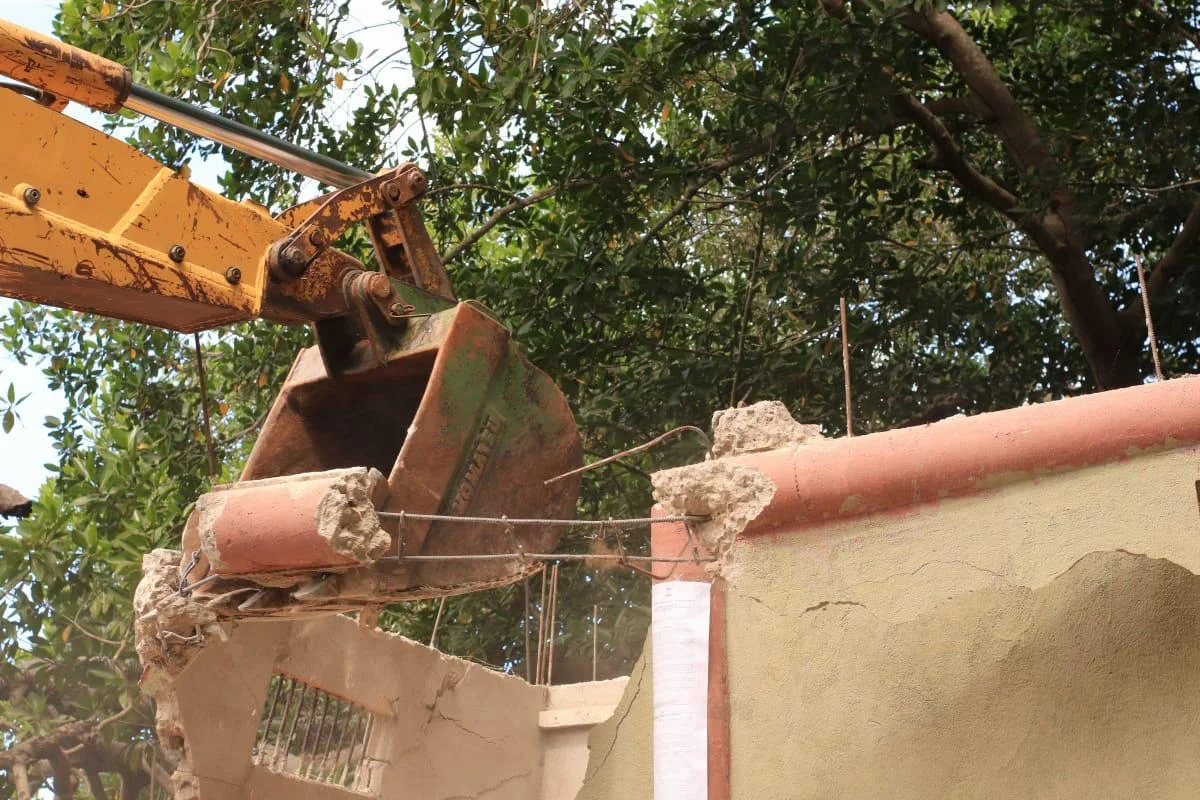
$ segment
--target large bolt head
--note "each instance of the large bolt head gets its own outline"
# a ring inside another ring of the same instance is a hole
[[[381,273],[374,273],[366,278],[366,290],[370,295],[379,299],[385,299],[389,297],[391,293],[391,284],[387,277]]]
[[[175,244],[170,247],[168,251],[168,255],[171,260],[177,263],[183,262],[186,256],[186,250],[181,244]]]
[[[292,245],[283,250],[279,255],[278,260],[278,266],[286,276],[293,278],[297,278],[304,274],[307,267],[306,258],[302,249],[296,245]]]
[[[27,187],[23,193],[23,199],[26,204],[32,206],[38,204],[41,198],[41,191],[33,187]]]

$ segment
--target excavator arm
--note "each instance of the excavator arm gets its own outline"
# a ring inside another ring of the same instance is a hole
[[[579,479],[545,482],[581,463],[580,442],[570,410],[550,378],[530,364],[503,326],[477,302],[458,302],[417,209],[428,180],[412,163],[372,175],[137,86],[124,67],[9,23],[0,22],[0,72],[23,83],[0,87],[0,91],[0,294],[189,333],[252,319],[313,326],[316,346],[301,352],[269,414],[240,480],[201,497],[183,532],[178,587],[237,600],[216,608],[228,617],[294,614],[298,607],[318,612],[456,592],[516,580],[533,570],[523,559],[497,556],[523,549],[544,552],[558,543],[560,527],[525,528],[519,533],[476,522],[479,517],[570,517],[576,500]],[[255,203],[233,201],[190,181],[124,143],[60,113],[68,100],[107,112],[129,107],[334,185],[336,190],[276,215]],[[343,231],[358,223],[367,226],[380,270],[372,270],[331,246]]]

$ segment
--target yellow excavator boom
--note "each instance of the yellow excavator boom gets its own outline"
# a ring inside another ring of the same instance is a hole
[[[0,95],[0,204],[0,294],[189,332],[259,317],[263,307],[264,257],[269,246],[289,232],[264,209],[249,203],[238,203],[205,189],[114,138],[9,90]]]
[[[301,352],[270,412],[239,481],[202,496],[184,529],[176,579],[179,595],[208,594],[221,617],[290,615],[302,610],[320,613],[510,582],[535,569],[512,549],[546,552],[556,544],[563,527],[550,525],[505,532],[480,519],[528,517],[559,519],[573,515],[579,477],[549,481],[581,463],[581,445],[569,407],[549,378],[530,364],[499,322],[476,302],[458,302],[416,206],[428,189],[425,176],[412,163],[370,174],[135,85],[124,67],[0,20],[0,72],[23,82],[0,87],[0,294],[190,333],[252,318],[313,325],[316,346]],[[206,189],[114,138],[61,114],[67,100],[103,110],[135,109],[333,185],[335,190],[277,214]],[[357,223],[367,227],[378,271],[333,247],[340,234]]]

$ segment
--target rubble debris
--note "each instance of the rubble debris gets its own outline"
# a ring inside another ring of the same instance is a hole
[[[26,518],[31,514],[33,502],[7,485],[0,484],[0,517]]]
[[[388,550],[392,538],[382,530],[373,497],[377,497],[381,485],[386,493],[386,481],[379,470],[359,468],[344,471],[332,484],[317,508],[318,534],[327,540],[333,550],[360,563],[374,562]]]
[[[710,520],[695,526],[695,534],[717,560],[714,569],[721,571],[736,536],[769,505],[776,491],[774,482],[757,469],[722,459],[745,454],[803,445],[823,438],[818,425],[802,424],[793,419],[784,404],[778,401],[764,401],[748,406],[718,411],[713,416],[713,446],[708,460],[701,463],[659,472],[651,476],[655,499],[668,513],[707,516]]]
[[[209,637],[225,640],[226,631],[219,621],[216,612],[191,597],[180,594],[181,552],[167,549],[155,549],[143,557],[143,577],[135,591],[134,602],[136,650],[144,669],[159,668],[171,675],[180,672]]]
[[[745,407],[733,408],[715,412],[712,419],[713,443],[709,458],[713,459],[807,444],[811,440],[823,438],[819,425],[799,423],[793,418],[784,404],[779,401],[763,401]]]

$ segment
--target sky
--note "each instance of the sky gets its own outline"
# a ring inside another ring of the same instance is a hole
[[[9,485],[28,496],[34,496],[47,474],[42,464],[58,462],[44,423],[45,416],[61,414],[64,404],[62,396],[48,388],[40,368],[34,365],[22,366],[4,349],[0,347],[0,392],[7,392],[9,384],[14,384],[18,395],[30,395],[16,408],[21,417],[9,434],[0,433],[0,483]],[[59,3],[34,0],[0,0],[0,18],[45,33],[51,33],[53,19]],[[0,299],[0,313],[6,312],[12,302]],[[84,115],[77,112],[76,107],[71,106],[72,115],[82,119]]]
[[[0,432],[0,481],[32,497],[49,475],[44,464],[59,460],[44,423],[45,417],[61,415],[65,402],[61,394],[49,388],[40,367],[34,363],[23,367],[4,349],[0,346],[0,393],[6,393],[10,384],[14,385],[18,396],[29,395],[16,409],[20,417],[10,434]],[[364,63],[374,63],[371,53],[386,54],[396,49],[396,11],[387,7],[385,0],[354,0],[351,5],[350,25],[343,29],[364,47]],[[52,26],[59,4],[56,0],[0,0],[0,18],[52,36]],[[199,163],[191,162],[191,180],[208,188],[218,189],[217,178],[224,168],[224,162],[218,155]],[[342,114],[348,119],[353,112],[361,87],[352,80],[345,83],[343,102],[334,102],[334,121]],[[100,127],[102,119],[100,115],[73,104],[66,109],[69,115],[95,127]],[[408,77],[400,70],[389,66],[376,75],[376,79],[401,81]],[[11,306],[11,301],[0,299],[0,316]]]

